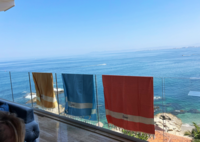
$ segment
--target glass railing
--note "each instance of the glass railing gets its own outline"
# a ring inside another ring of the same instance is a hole
[[[154,77],[154,115],[155,131],[156,133],[155,138],[149,137],[149,139],[147,135],[147,140],[152,142],[155,141],[168,141],[172,140],[183,141],[191,141],[191,137],[185,136],[185,131],[190,131],[194,128],[193,123],[200,124],[200,78],[185,78],[163,77]],[[126,133],[114,127],[108,125],[105,112],[104,92],[103,91],[102,75],[94,75],[94,87],[96,100],[97,120],[92,122],[90,119],[85,119],[68,115],[65,112],[65,98],[63,84],[61,76],[61,73],[53,73],[54,89],[58,103],[58,107],[55,109],[45,109],[37,105],[36,101],[36,93],[35,86],[31,72],[0,72],[0,98],[15,102],[24,105],[37,109],[41,109],[58,115],[63,116],[80,121],[93,125],[121,133]],[[135,137],[144,138],[143,136],[139,136],[139,134],[134,134]]]

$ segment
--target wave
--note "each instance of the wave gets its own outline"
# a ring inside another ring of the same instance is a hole
[[[100,66],[103,65],[101,66],[106,65],[108,64],[99,64],[96,66]]]
[[[154,100],[158,100],[163,99],[159,96],[154,96]]]
[[[82,66],[80,67],[84,67],[97,66],[104,66],[108,64],[104,63],[103,64],[91,65],[86,66]]]
[[[31,93],[27,93],[25,97],[27,99],[31,99]],[[36,93],[32,93],[32,98],[35,98],[36,97]]]
[[[185,124],[182,124],[182,126],[186,127],[190,127],[193,126],[187,123],[183,123]]]

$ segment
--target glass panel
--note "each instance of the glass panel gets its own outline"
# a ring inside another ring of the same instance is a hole
[[[35,86],[32,74],[32,72],[28,73],[30,74],[30,82],[29,80],[30,84],[32,93],[32,99],[33,107],[35,108],[37,106],[36,101],[37,103],[36,91],[35,90]]]
[[[65,98],[63,85],[61,75],[62,74],[56,73],[57,79],[57,87],[56,85],[56,81],[55,83],[55,87],[54,87],[56,91],[56,93],[57,95],[58,93],[57,98],[59,103],[59,108],[60,114],[61,116],[65,116],[64,109],[65,111]],[[58,92],[57,94],[57,90]],[[58,87],[58,90],[57,89]]]
[[[190,79],[190,91],[188,95],[191,96],[195,96],[200,97],[200,78],[197,78],[193,77],[191,78]]]
[[[164,122],[165,132],[165,137],[167,137],[166,142],[170,139],[176,141],[185,141],[189,140],[188,138],[184,137],[184,133],[188,130],[192,131],[192,122],[196,122],[198,125],[200,116],[200,109],[199,111],[200,105],[200,98],[195,96],[190,96],[188,95],[190,91],[194,89],[195,91],[195,84],[192,88],[191,81],[189,78],[165,78],[165,118]]]
[[[159,141],[163,141],[163,136],[164,132],[163,128],[164,130],[163,122],[159,117],[161,114],[162,116],[165,106],[164,108],[164,104],[163,100],[164,102],[163,86],[163,78],[154,77],[154,116],[155,132],[155,138],[152,137],[148,139],[150,142]]]
[[[32,106],[32,104],[30,92],[29,77],[27,72],[11,72],[12,86],[13,90],[14,102],[21,104],[26,105],[30,107]]]
[[[113,128],[115,127],[109,127],[108,124],[106,117],[105,108],[104,94],[103,89],[102,75],[96,75],[97,88],[98,92],[98,109],[99,115],[98,113],[99,121],[99,125],[97,126],[102,127],[108,129],[116,130]]]
[[[154,119],[156,135],[155,139],[151,138],[147,140],[151,142],[156,141],[166,141],[166,142],[171,140],[176,141],[188,141],[192,140],[184,136],[185,131],[190,131],[194,128],[193,123],[200,124],[199,117],[200,119],[200,78],[162,78],[154,77]],[[96,75],[96,81],[94,76],[94,88],[96,100],[98,100],[97,107],[97,121],[92,121],[87,119],[83,119],[79,117],[69,116],[71,115],[66,115],[64,111],[65,107],[65,98],[63,84],[62,80],[61,73],[57,74],[53,73],[53,83],[57,101],[59,102],[59,108],[52,109],[48,109],[41,107],[36,104],[36,96],[35,85],[33,80],[32,73],[30,73],[30,83],[28,73],[24,72],[12,72],[11,75],[12,87],[12,91],[11,89],[10,76],[9,72],[0,72],[0,98],[8,100],[13,102],[12,93],[13,89],[13,93],[14,101],[17,103],[29,106],[31,107],[33,102],[33,107],[40,109],[63,116],[80,121],[108,129],[118,132],[121,132],[113,127],[108,127],[105,111],[105,105],[103,88],[102,75]],[[32,95],[32,99],[31,101],[30,88],[30,84],[31,83]]]
[[[11,101],[13,101],[11,88],[10,79],[9,72],[0,72],[0,98]]]

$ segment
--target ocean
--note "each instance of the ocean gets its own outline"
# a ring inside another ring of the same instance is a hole
[[[68,57],[50,58],[9,61],[0,61],[0,98],[6,99],[11,101],[13,100],[18,103],[29,106],[32,104],[26,104],[26,102],[30,100],[30,95],[26,95],[30,92],[29,77],[28,72],[30,72],[31,87],[33,93],[35,92],[34,83],[31,74],[31,72],[52,72],[54,77],[54,87],[56,87],[56,75],[57,77],[58,87],[63,88],[61,77],[61,73],[90,74],[96,75],[97,80],[98,98],[99,118],[102,123],[106,124],[104,100],[102,81],[101,74],[118,75],[145,76],[154,76],[154,104],[157,108],[154,113],[156,114],[161,112],[172,113],[182,120],[183,123],[188,124],[192,124],[192,122],[200,123],[200,96],[190,96],[188,95],[190,91],[197,91],[200,95],[200,48],[180,48],[178,49],[146,50],[142,51],[134,51],[108,52],[92,53],[84,55]],[[59,95],[59,103],[64,106],[65,102],[64,95],[63,93]],[[12,86],[14,98],[12,98],[12,93],[11,88]],[[107,125],[103,126],[107,128]],[[12,83],[11,87],[10,80]]]

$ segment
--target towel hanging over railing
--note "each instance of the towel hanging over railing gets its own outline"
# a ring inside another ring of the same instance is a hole
[[[96,120],[96,102],[94,90],[94,86],[93,75],[89,75],[71,74],[62,74],[63,85],[64,87],[64,92],[66,100],[65,112],[69,115],[78,116],[85,119]]]
[[[156,134],[155,133],[154,122],[154,118],[153,95],[153,77],[143,77],[123,76],[119,76],[103,75],[103,80],[104,92],[105,102],[106,116],[108,123],[128,131],[141,132],[152,135]]]
[[[52,73],[32,73],[34,82],[35,84],[36,93],[37,97],[37,105],[39,105],[46,108],[56,108],[58,106],[56,98],[53,87],[53,77]]]

